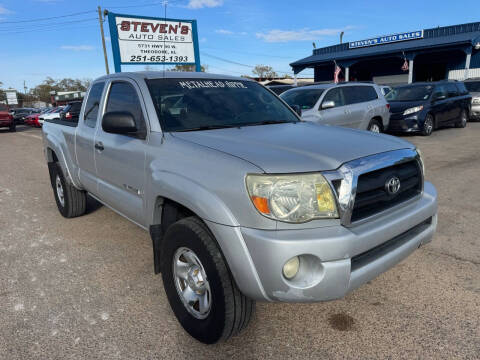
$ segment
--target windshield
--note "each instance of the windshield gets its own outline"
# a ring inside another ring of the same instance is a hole
[[[466,87],[469,92],[480,92],[480,81],[476,82],[464,82],[465,87]]]
[[[163,130],[168,132],[177,131],[187,131],[266,124],[270,123],[293,122],[299,121],[295,114],[274,95],[257,83],[250,81],[219,79],[190,79],[186,78],[176,79],[155,79],[147,81],[152,98]]]
[[[432,84],[427,86],[412,86],[395,88],[390,91],[385,97],[387,101],[416,101],[427,100],[431,95],[433,88]]]
[[[286,92],[279,96],[290,106],[297,105],[303,110],[310,109],[315,105],[321,95],[324,91],[324,89],[304,89],[300,90],[294,90]]]

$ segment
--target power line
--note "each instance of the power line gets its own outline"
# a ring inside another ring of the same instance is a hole
[[[278,56],[279,55],[264,54],[247,52],[240,50],[229,49],[228,51],[231,52],[239,53],[248,55],[263,56],[275,58],[288,59],[296,59],[296,57]],[[204,49],[208,49],[213,50],[223,51],[223,50],[218,48],[204,47]]]
[[[1,25],[7,24],[22,23],[38,21],[43,21],[61,18],[68,17],[76,16],[93,12],[95,12],[95,10],[88,10],[90,11],[85,11],[81,12],[73,13],[62,15],[51,17],[40,18],[24,20],[8,21],[2,21],[0,24]]]
[[[63,22],[57,22],[49,24],[41,24],[38,26],[33,26],[13,28],[4,29],[0,29],[0,33],[14,33],[19,32],[16,30],[23,30],[34,31],[38,29],[52,28],[55,27],[62,25],[66,25],[74,23],[87,22],[87,21],[98,20],[98,18],[88,18],[86,19],[82,19]]]
[[[59,27],[50,27],[48,28],[44,28],[37,30],[12,31],[11,33],[7,32],[1,32],[0,34],[11,34],[8,36],[11,36],[15,34],[20,34],[27,33],[32,34],[32,32],[36,33],[40,32],[57,31],[59,30]],[[83,28],[91,28],[92,25],[88,24],[84,25],[74,26],[73,27],[65,26],[60,29],[62,29],[69,30]],[[97,19],[93,19],[97,21],[99,20]],[[93,20],[88,20],[91,21]]]
[[[241,66],[247,67],[253,69],[255,68],[255,66],[246,64],[244,64],[230,60],[223,58],[210,54],[206,53],[202,51],[202,54],[215,59],[229,63]],[[275,72],[280,73],[291,73],[294,71],[290,70],[287,71],[283,70],[273,69]]]

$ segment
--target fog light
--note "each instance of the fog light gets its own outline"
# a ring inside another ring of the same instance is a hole
[[[283,267],[283,275],[288,279],[292,279],[298,272],[300,263],[299,258],[297,255],[286,262]]]

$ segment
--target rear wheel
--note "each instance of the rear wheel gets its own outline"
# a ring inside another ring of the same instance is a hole
[[[190,335],[201,342],[209,344],[225,340],[237,334],[248,325],[253,313],[255,303],[240,292],[227,266],[215,239],[204,223],[196,217],[187,217],[171,225],[167,230],[162,243],[162,253],[161,271],[165,290],[171,307],[181,325]]]
[[[71,218],[83,215],[86,210],[86,192],[79,190],[72,185],[66,183],[61,167],[58,163],[55,163],[50,166],[51,178],[54,195],[59,212],[66,218]]]
[[[372,119],[370,122],[367,130],[376,133],[381,133],[382,131],[382,126],[378,120],[376,119]]]
[[[425,136],[429,136],[433,132],[434,126],[434,119],[432,115],[431,114],[427,114],[427,115],[424,122],[421,133]]]
[[[465,128],[467,124],[468,118],[468,117],[467,113],[465,109],[463,109],[460,115],[459,119],[455,124],[456,127],[459,128]]]

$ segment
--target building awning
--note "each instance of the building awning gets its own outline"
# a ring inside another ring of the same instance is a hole
[[[411,53],[438,48],[453,46],[466,49],[480,41],[480,22],[429,29],[424,29],[424,36],[422,39],[410,40],[385,44],[349,49],[349,43],[345,43],[323,48],[315,49],[313,55],[294,62],[290,64],[296,74],[297,73],[310,66],[334,61],[347,63],[353,60],[357,61],[363,58],[386,55],[401,55],[403,51]]]

